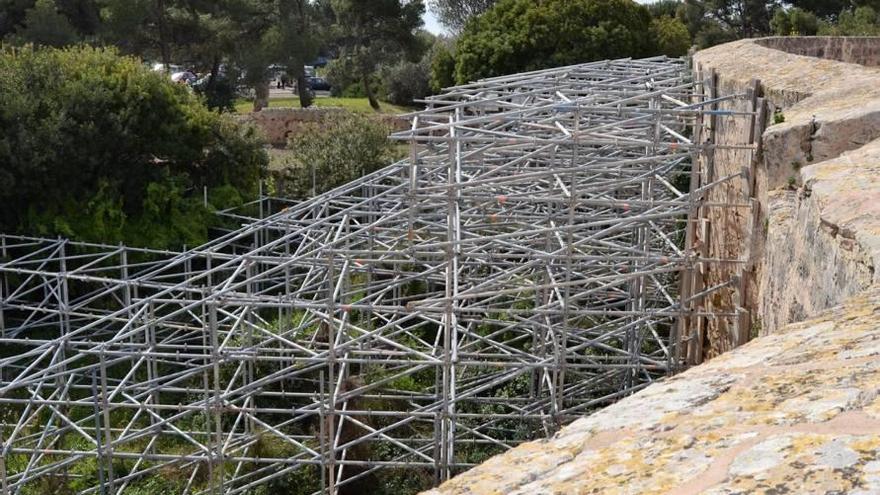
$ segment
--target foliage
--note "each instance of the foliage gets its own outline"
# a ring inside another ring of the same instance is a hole
[[[418,62],[401,61],[394,65],[383,67],[379,74],[384,84],[386,100],[397,105],[412,105],[416,99],[423,99],[431,92],[430,79],[430,59],[428,55]]]
[[[491,9],[467,25],[457,44],[456,80],[460,83],[486,77],[608,58],[641,57],[652,53],[651,41],[647,35],[650,25],[650,16],[646,8],[630,0],[550,0],[539,2],[528,0],[502,0]]]
[[[431,52],[431,75],[430,84],[432,92],[439,93],[442,89],[455,85],[455,66],[456,62],[452,51],[446,44],[438,43]]]
[[[738,38],[735,33],[722,27],[718,22],[708,20],[702,24],[701,28],[694,37],[694,43],[699,49],[703,49],[732,41]]]
[[[413,58],[422,56],[417,50],[425,46],[416,34],[417,29],[421,27],[424,8],[423,0],[371,0],[367,1],[345,0],[333,0],[332,4],[336,19],[337,40],[340,50],[339,58],[341,66],[345,67],[349,77],[362,82],[365,94],[375,110],[379,110],[379,105],[372,83],[372,79],[377,67],[384,63],[399,59],[401,55],[409,55]]]
[[[0,213],[0,229],[47,235],[61,234],[75,239],[165,247],[203,242],[210,218],[200,199],[203,186],[215,191],[229,186],[246,198],[253,195],[267,158],[258,138],[251,132],[204,108],[193,94],[148,70],[136,60],[118,56],[113,50],[82,47],[63,50],[4,49],[0,54],[0,200],[5,206]]]
[[[465,26],[469,20],[480,15],[488,10],[496,4],[498,0],[431,0],[430,5],[441,24],[454,32],[460,32]]]
[[[375,171],[389,164],[394,158],[394,147],[388,138],[390,128],[373,117],[352,113],[347,113],[332,117],[328,122],[306,126],[303,131],[293,137],[289,144],[296,165],[285,170],[285,194],[292,197],[305,198],[320,194]]]
[[[686,54],[691,45],[691,39],[686,26],[679,20],[672,17],[662,16],[652,20],[651,27],[652,36],[660,53],[673,57],[679,57]]]
[[[326,68],[325,77],[331,85],[331,94],[336,97],[361,98],[366,96],[364,89],[364,76],[359,73],[358,67],[353,58],[349,57],[343,57],[331,61]],[[371,74],[367,79],[374,93],[379,90],[378,84],[376,78]]]
[[[79,35],[67,18],[59,12],[54,0],[37,0],[32,8],[25,10],[24,19],[14,35],[7,36],[8,40],[15,44],[23,45],[28,43],[40,46],[47,46],[62,47],[76,43],[79,39]]]
[[[69,44],[81,39],[91,39],[97,32],[100,22],[96,0],[0,0],[0,38],[15,43],[31,43],[57,46]],[[61,39],[63,43],[49,42]]]
[[[678,0],[660,0],[646,5],[652,17],[655,18],[666,16],[667,17],[675,17],[678,9],[683,3]]]
[[[789,0],[787,3],[806,12],[814,13],[818,17],[828,19],[836,16],[841,12],[854,6],[865,5],[866,1],[834,0]]]
[[[704,0],[709,16],[721,25],[723,29],[733,32],[737,37],[744,38],[766,35],[770,33],[770,21],[773,12],[779,4],[776,0]]]
[[[706,48],[737,39],[739,36],[734,27],[730,25],[731,20],[724,10],[712,10],[729,4],[718,3],[714,4],[705,3],[694,0],[686,0],[676,9],[676,17],[686,26],[695,46],[700,49]]]
[[[836,24],[825,24],[820,27],[819,31],[819,35],[847,36],[873,36],[880,35],[880,20],[875,10],[868,6],[859,7],[854,10],[844,10],[839,15]]]
[[[242,69],[247,83],[256,89],[258,94],[265,97],[268,92],[269,66],[276,63],[286,66],[291,75],[304,84],[304,65],[318,54],[318,30],[315,25],[319,7],[306,0],[220,0],[211,2],[184,0],[102,0],[103,39],[116,45],[125,53],[138,55],[148,59],[158,59],[164,63],[183,62],[194,68],[211,73],[204,92],[209,95],[229,93],[225,88],[214,88],[223,84],[221,66],[230,63]],[[303,105],[308,106],[308,92],[302,92]]]
[[[816,15],[798,8],[793,8],[787,10],[781,9],[777,10],[771,20],[771,27],[774,34],[784,36],[811,36],[817,33],[819,26],[819,22]]]

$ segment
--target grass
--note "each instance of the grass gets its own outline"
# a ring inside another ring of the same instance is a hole
[[[367,113],[372,113],[373,111],[369,104],[367,98],[351,98],[319,97],[314,100],[314,107],[331,107],[344,108],[351,111]],[[269,100],[269,108],[300,108],[299,97],[291,97],[289,98],[278,98]],[[384,102],[380,102],[381,108],[381,113],[390,114],[397,114],[410,112],[413,109]],[[236,101],[235,108],[238,113],[251,113],[253,106],[252,100],[240,99]]]

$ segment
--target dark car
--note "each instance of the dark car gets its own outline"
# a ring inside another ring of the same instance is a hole
[[[308,77],[307,82],[310,89],[314,91],[328,91],[332,88],[330,84],[325,78],[316,76],[314,77]]]

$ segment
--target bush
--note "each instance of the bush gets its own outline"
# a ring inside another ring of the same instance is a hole
[[[200,200],[203,186],[213,190],[232,187],[243,197],[252,197],[268,158],[255,134],[206,109],[191,92],[146,69],[138,60],[119,56],[114,50],[80,47],[68,49],[1,49],[0,56],[0,200],[5,205],[0,211],[0,229],[47,235],[61,234],[75,239],[166,248],[205,241],[208,225],[214,220]]]
[[[490,10],[467,24],[457,44],[456,80],[461,84],[479,78],[579,63],[609,58],[642,57],[652,53],[650,37],[645,34],[649,32],[651,18],[647,9],[631,0],[547,0],[539,2],[532,0],[501,0]]]
[[[380,77],[384,84],[385,98],[388,102],[398,105],[406,106],[413,105],[415,99],[423,99],[431,92],[430,83],[430,59],[426,56],[421,62],[412,62],[402,61],[392,66],[385,66],[380,71]]]
[[[282,193],[293,198],[307,198],[325,192],[380,169],[396,159],[395,146],[388,138],[391,128],[374,117],[347,112],[329,117],[326,121],[306,126],[288,143],[296,165],[284,170]]]

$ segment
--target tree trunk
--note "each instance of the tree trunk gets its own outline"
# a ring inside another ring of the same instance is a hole
[[[258,112],[269,106],[269,94],[270,92],[268,80],[263,80],[254,86],[255,96],[253,110],[254,112]]]
[[[299,97],[300,103],[302,108],[309,108],[312,104],[312,96],[310,92],[306,78],[304,74],[304,70],[300,69],[296,79],[297,90]]]
[[[376,112],[380,111],[380,106],[375,96],[370,83],[370,78],[368,74],[364,74],[363,79],[364,89],[370,105]]]
[[[207,84],[206,91],[207,93],[211,94],[216,87],[217,81],[219,75],[220,61],[220,57],[215,55],[212,61],[212,65],[209,79]]]

